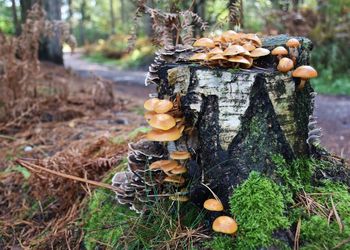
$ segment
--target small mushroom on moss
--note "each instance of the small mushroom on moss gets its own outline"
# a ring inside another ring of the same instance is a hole
[[[221,201],[220,201],[216,199],[207,199],[204,203],[203,205],[205,209],[206,209],[210,211],[223,211],[224,209],[223,205],[222,205]]]
[[[313,68],[314,67],[304,65],[297,68],[293,71],[292,76],[295,77],[301,78],[300,85],[299,83],[298,89],[301,90],[303,89],[306,81],[307,80],[311,78],[317,77],[318,75],[317,71]]]
[[[288,55],[288,50],[282,46],[277,46],[279,47],[274,48],[271,52],[272,55],[277,56],[277,57],[279,60],[283,57],[282,56]]]
[[[232,218],[228,216],[218,216],[214,221],[212,227],[215,232],[218,232],[226,234],[233,234],[237,231],[238,227],[238,226],[235,220]]]
[[[169,111],[173,108],[173,103],[171,101],[167,100],[159,100],[154,106],[154,111],[159,114],[163,114]]]
[[[277,65],[277,69],[281,72],[285,73],[291,70],[292,68],[293,70],[294,65],[293,61],[291,59],[287,58],[282,58],[279,62],[278,67]]]
[[[149,111],[154,111],[154,109],[156,105],[160,100],[157,98],[153,98],[146,100],[144,104],[144,108]]]
[[[175,126],[176,125],[176,121],[175,120],[171,115],[167,114],[154,114],[148,121],[149,124],[154,128],[164,130],[168,130]]]
[[[174,160],[185,160],[190,158],[191,156],[189,152],[187,151],[174,151],[170,153],[170,158]]]
[[[178,140],[182,135],[182,128],[180,128],[174,127],[166,131],[157,129],[152,129],[152,131],[148,132],[146,136],[147,139],[151,141],[157,141],[161,142],[174,141]]]
[[[296,63],[296,59],[299,55],[298,52],[298,48],[300,45],[299,41],[297,39],[293,38],[289,39],[286,43],[286,46],[289,48],[289,52],[291,56],[291,59],[293,60],[294,66]]]
[[[215,44],[213,40],[209,38],[201,38],[199,39],[194,42],[193,47],[202,47],[207,48],[211,49],[209,48],[214,48],[215,46]]]

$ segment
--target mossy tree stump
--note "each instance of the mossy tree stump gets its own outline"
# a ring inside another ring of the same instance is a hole
[[[273,156],[279,154],[288,160],[309,154],[309,146],[307,142],[309,117],[313,111],[313,90],[309,84],[301,91],[296,90],[300,79],[292,78],[291,73],[281,73],[276,70],[277,57],[267,56],[255,61],[258,66],[250,69],[235,69],[211,68],[190,64],[165,64],[159,72],[161,83],[157,94],[162,97],[181,95],[181,106],[186,118],[187,126],[193,128],[190,133],[184,136],[177,143],[178,148],[186,148],[195,152],[196,159],[188,163],[191,177],[193,181],[191,187],[191,199],[201,205],[210,194],[201,182],[209,185],[222,200],[226,207],[233,188],[246,179],[251,171],[258,171],[270,176],[274,174]],[[313,47],[309,39],[299,38],[302,44],[296,66],[308,64],[310,52]],[[288,40],[288,36],[279,36],[265,39],[263,47],[271,49],[277,46],[282,45]]]

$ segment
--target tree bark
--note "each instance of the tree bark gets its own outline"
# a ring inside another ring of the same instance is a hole
[[[17,9],[16,2],[15,0],[11,0],[12,4],[12,10],[13,22],[15,29],[15,34],[18,36],[20,33],[20,26],[18,20],[17,13]]]
[[[39,55],[40,60],[44,60],[52,62],[61,65],[63,65],[63,57],[62,46],[60,42],[60,35],[58,31],[54,31],[54,32],[53,36],[48,38],[44,38],[40,44]],[[47,18],[51,21],[57,21],[61,20],[61,0],[43,0],[42,3],[44,8],[47,13]]]
[[[268,56],[255,61],[264,69],[256,68],[245,70],[235,70],[197,66],[185,64],[167,64],[160,69],[159,75],[163,86],[159,90],[159,97],[181,95],[181,106],[187,122],[187,127],[193,128],[192,133],[181,138],[177,143],[178,148],[189,150],[196,153],[196,161],[190,163],[190,173],[192,180],[191,199],[201,205],[209,194],[200,182],[207,183],[222,200],[227,205],[229,195],[234,187],[246,179],[251,171],[255,170],[272,176],[275,170],[272,161],[272,156],[278,154],[289,160],[309,154],[309,145],[307,145],[309,116],[313,113],[313,90],[308,83],[303,91],[298,91],[296,87],[299,83],[299,79],[292,78],[290,73],[286,74],[281,73],[276,70],[276,59],[272,56]],[[309,53],[312,48],[311,40],[300,38],[303,44],[297,65],[307,65],[309,60]],[[287,42],[288,36],[279,36],[264,40],[264,47],[271,49]]]
[[[85,28],[86,11],[86,0],[82,0],[80,7],[81,18],[79,22],[79,36],[80,44],[84,45],[85,43],[85,33],[84,26]]]
[[[115,22],[114,7],[113,0],[109,0],[110,8],[110,13],[111,29],[111,34],[115,34]]]
[[[37,1],[34,0],[20,0],[21,14],[21,22],[24,23],[26,19],[27,13],[27,11],[31,9],[32,5]]]

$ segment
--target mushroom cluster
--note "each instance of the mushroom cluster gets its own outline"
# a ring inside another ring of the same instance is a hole
[[[144,107],[147,111],[145,115],[145,119],[152,128],[152,129],[146,136],[147,140],[165,143],[169,142],[173,142],[179,139],[182,135],[185,127],[184,124],[184,119],[179,106],[179,97],[173,102],[169,100],[155,98],[151,98],[144,103]],[[163,183],[168,183],[176,187],[182,187],[186,181],[183,175],[187,172],[186,161],[192,157],[188,151],[170,151],[170,159],[155,161],[149,167],[150,170],[160,170],[164,174]],[[188,200],[187,196],[172,195],[170,199],[183,202]]]
[[[285,44],[288,50],[283,46],[279,46],[273,49],[271,52],[272,55],[277,56],[278,61],[277,70],[283,73],[286,73],[292,70],[295,66],[297,61],[297,57],[299,56],[299,52],[298,48],[301,46],[299,41],[295,38],[291,38]],[[300,66],[293,71],[292,76],[297,78],[301,78],[300,85],[299,83],[298,89],[301,90],[303,89],[306,81],[311,78],[317,77],[317,72],[312,66]],[[290,58],[286,57],[289,56]]]
[[[201,51],[192,55],[189,59],[191,61],[209,66],[217,66],[231,68],[241,67],[242,68],[248,68],[252,67],[254,60],[260,57],[270,54],[270,50],[262,48],[262,43],[260,39],[256,34],[247,33],[237,33],[231,30],[228,30],[221,35],[210,38],[200,38],[194,42],[193,47],[198,47],[202,49]]]
[[[238,229],[238,225],[234,219],[228,216],[222,215],[223,216],[218,216],[214,221],[212,225],[212,229],[216,232],[233,235],[234,234],[235,234]],[[221,212],[225,209],[224,208],[221,202],[218,197],[215,197],[215,199],[213,198],[208,199],[204,202],[203,207],[208,210],[210,211],[217,212]]]

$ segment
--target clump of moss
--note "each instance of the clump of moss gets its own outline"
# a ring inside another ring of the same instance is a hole
[[[230,199],[230,203],[231,213],[236,217],[239,227],[235,247],[235,249],[255,249],[259,247],[267,247],[277,243],[273,238],[272,235],[276,230],[281,229],[288,228],[290,225],[289,221],[285,214],[286,207],[284,201],[284,197],[279,186],[269,179],[256,172],[251,172],[248,179],[244,183],[234,190],[233,194]]]
[[[233,237],[229,236],[216,236],[211,240],[205,243],[204,246],[209,249],[214,250],[224,250],[222,249],[229,250],[233,250],[235,249],[234,245],[234,241]]]
[[[338,183],[329,181],[324,181],[323,186],[311,188],[308,192],[320,194],[311,197],[318,203],[327,208],[332,208],[332,201],[341,220],[343,227],[341,231],[339,225],[334,217],[334,215],[329,223],[328,218],[319,214],[314,214],[310,216],[304,210],[302,215],[301,234],[300,239],[303,246],[302,249],[308,250],[327,249],[350,249],[350,242],[344,242],[349,239],[350,231],[350,194],[347,187],[345,185]],[[342,242],[344,243],[337,248],[335,247]]]

